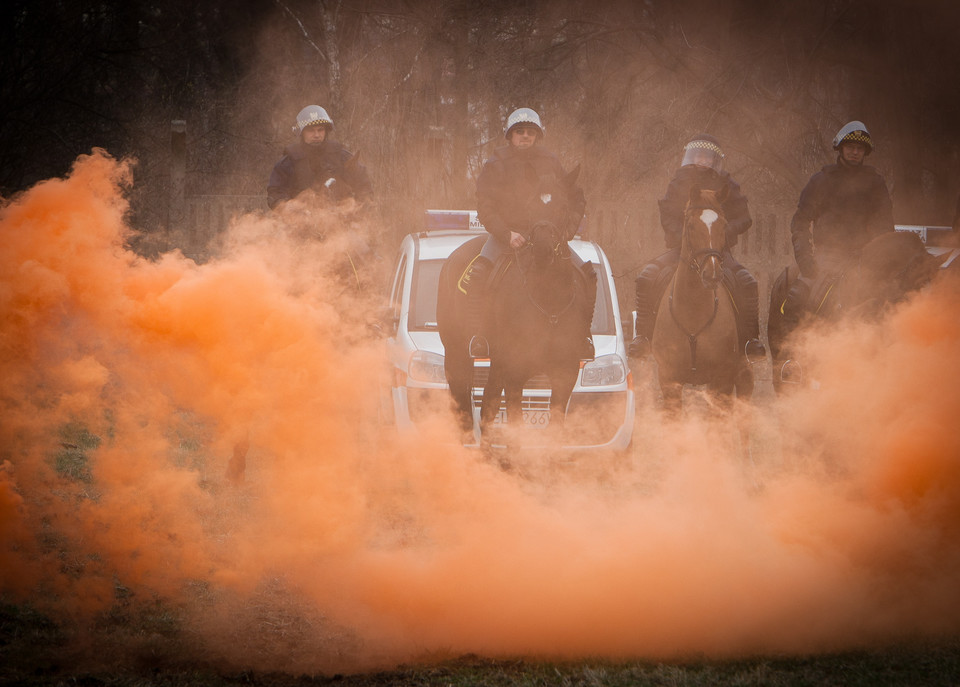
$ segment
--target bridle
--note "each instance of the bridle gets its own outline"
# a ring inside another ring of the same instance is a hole
[[[702,276],[702,274],[707,262],[711,258],[716,258],[722,269],[723,258],[722,252],[714,248],[708,247],[693,252],[687,263],[688,268]],[[701,213],[705,210],[714,210],[712,207],[690,207],[685,211],[683,233],[687,233],[687,226],[690,221],[692,216],[696,213]],[[703,221],[698,219],[695,221]]]
[[[711,248],[706,248],[694,252],[687,263],[688,268],[701,276],[705,266],[706,260],[712,257],[716,257],[722,268],[723,258],[721,251]],[[703,264],[700,260],[704,260]]]
[[[695,374],[697,370],[697,345],[699,335],[713,323],[718,312],[719,304],[718,288],[720,279],[713,288],[714,294],[712,314],[700,327],[696,332],[688,332],[676,316],[674,308],[674,292],[677,284],[674,279],[669,297],[669,310],[671,317],[678,328],[686,337],[689,343],[691,358],[691,373]],[[720,250],[710,247],[694,251],[687,262],[687,267],[699,277],[703,284],[703,272],[709,259],[716,258],[722,271],[723,256]],[[705,208],[689,208],[685,216],[684,229],[686,235],[690,214],[694,211],[702,212]]]
[[[527,281],[529,270],[524,269],[520,256],[521,251],[532,250],[541,243],[534,240],[534,236],[543,232],[537,232],[537,228],[549,228],[551,239],[548,250],[540,254],[549,257],[549,266],[563,260],[570,262],[569,247],[559,234],[559,229],[552,222],[540,221],[532,228],[526,244],[521,249],[515,249],[515,259],[520,276],[524,292],[528,299],[547,320],[552,325],[556,325],[562,315],[568,311],[575,303],[577,294],[576,287],[572,289],[569,301],[561,308],[555,312],[549,311],[534,299]]]

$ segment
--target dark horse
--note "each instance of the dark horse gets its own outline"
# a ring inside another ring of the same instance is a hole
[[[704,385],[720,399],[731,399],[735,391],[738,398],[750,398],[753,390],[753,378],[746,359],[738,345],[736,309],[725,280],[721,258],[726,242],[726,223],[722,208],[723,197],[720,192],[694,188],[685,210],[679,265],[660,301],[651,343],[653,355],[657,362],[659,382],[666,412],[676,415],[682,407],[682,391],[685,384]]]
[[[866,244],[861,252],[834,274],[826,274],[813,282],[804,299],[804,308],[791,308],[790,289],[807,288],[806,283],[798,283],[798,270],[795,264],[785,268],[773,283],[768,316],[768,338],[773,364],[773,384],[777,391],[784,390],[783,384],[801,383],[803,378],[802,367],[791,350],[789,338],[796,330],[820,323],[829,323],[848,317],[879,318],[889,305],[900,301],[909,293],[921,288],[932,280],[939,270],[941,260],[927,252],[921,239],[915,233],[891,231],[878,235]]]
[[[507,263],[494,267],[495,280],[489,291],[491,312],[489,334],[490,366],[481,404],[481,432],[488,430],[500,411],[501,393],[505,396],[508,423],[522,423],[522,391],[525,383],[534,376],[546,375],[551,383],[550,425],[554,428],[562,427],[568,401],[578,376],[585,318],[591,315],[594,303],[586,303],[588,290],[577,269],[571,263],[569,246],[561,228],[567,210],[562,190],[541,193],[540,220],[533,224],[524,247],[506,258]],[[445,373],[463,430],[473,429],[472,392],[474,374],[473,360],[469,355],[470,332],[465,315],[465,295],[460,283],[464,274],[483,246],[486,236],[470,240],[452,253],[442,269],[439,280],[437,317],[439,333],[445,350]],[[570,176],[561,182],[570,183]]]

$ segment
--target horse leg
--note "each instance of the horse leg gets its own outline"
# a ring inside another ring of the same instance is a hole
[[[481,434],[482,440],[486,441],[483,437],[487,435],[488,431],[499,413],[501,397],[504,387],[499,369],[495,366],[491,364],[487,381],[484,387],[481,404],[480,421]]]
[[[662,410],[665,416],[671,420],[679,420],[682,409],[682,396],[683,384],[678,382],[665,382],[661,381],[660,385],[663,398]]]
[[[508,449],[512,449],[514,444],[518,441],[518,435],[525,427],[522,402],[523,396],[523,385],[513,380],[505,385],[504,391],[505,395],[506,422],[501,428],[503,433],[504,443]]]
[[[448,355],[445,360],[445,371],[454,409],[460,430],[466,435],[473,432],[472,386],[473,366],[472,361],[465,354],[456,356]]]
[[[567,406],[579,373],[579,366],[574,367],[569,365],[555,370],[550,374],[551,384],[550,419],[549,426],[551,434],[558,436],[564,428]]]
[[[523,423],[522,397],[523,393],[522,385],[510,384],[504,389],[505,393],[506,419],[507,423],[515,427],[521,427]]]
[[[227,479],[232,483],[236,485],[242,484],[245,478],[246,458],[249,447],[249,435],[247,434],[241,439],[234,443],[232,455],[228,463],[226,474]]]

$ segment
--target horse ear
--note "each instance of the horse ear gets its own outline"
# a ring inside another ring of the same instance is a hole
[[[568,187],[573,187],[576,183],[578,178],[581,171],[581,165],[578,163],[574,169],[569,173],[565,176],[564,181]]]

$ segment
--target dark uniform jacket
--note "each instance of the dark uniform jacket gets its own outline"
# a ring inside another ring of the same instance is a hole
[[[747,197],[740,192],[740,185],[731,178],[729,172],[721,172],[692,165],[687,165],[677,170],[667,187],[667,192],[660,200],[660,222],[668,249],[680,248],[680,240],[683,236],[683,215],[687,208],[687,203],[690,199],[690,192],[695,188],[726,193],[726,198],[723,202],[723,215],[727,222],[727,248],[737,245],[737,237],[748,229],[753,224],[747,204]]]
[[[712,169],[699,167],[695,165],[687,165],[679,169],[669,183],[665,196],[659,202],[661,225],[665,234],[665,242],[668,249],[680,248],[681,243],[685,211],[693,188],[698,188],[727,193],[722,208],[727,223],[726,234],[727,249],[737,244],[739,235],[747,231],[753,223],[749,212],[746,197],[741,193],[739,184],[733,180],[727,171],[719,172]]]
[[[495,150],[492,156],[485,162],[477,183],[477,204],[478,218],[489,233],[504,243],[508,243],[510,231],[526,234],[534,223],[543,217],[537,216],[537,202],[543,190],[567,183],[566,174],[557,156],[538,145],[522,150],[509,145]],[[585,201],[582,189],[574,182],[566,187],[567,209],[563,218],[557,218],[568,240],[574,236],[584,215]]]
[[[372,197],[372,187],[365,167],[358,162],[351,162],[353,155],[337,141],[326,140],[318,145],[306,145],[301,140],[286,148],[283,156],[273,168],[268,184],[268,206],[273,209],[279,202],[291,199],[308,188],[320,190],[330,178],[337,179],[330,191],[336,199],[352,196],[361,201]]]
[[[791,221],[792,241],[796,260],[803,274],[810,275],[815,272],[814,247],[841,254],[857,254],[866,243],[879,234],[894,230],[892,202],[884,180],[874,168],[867,166],[849,166],[837,163],[826,166],[812,177],[801,194],[796,212]]]

